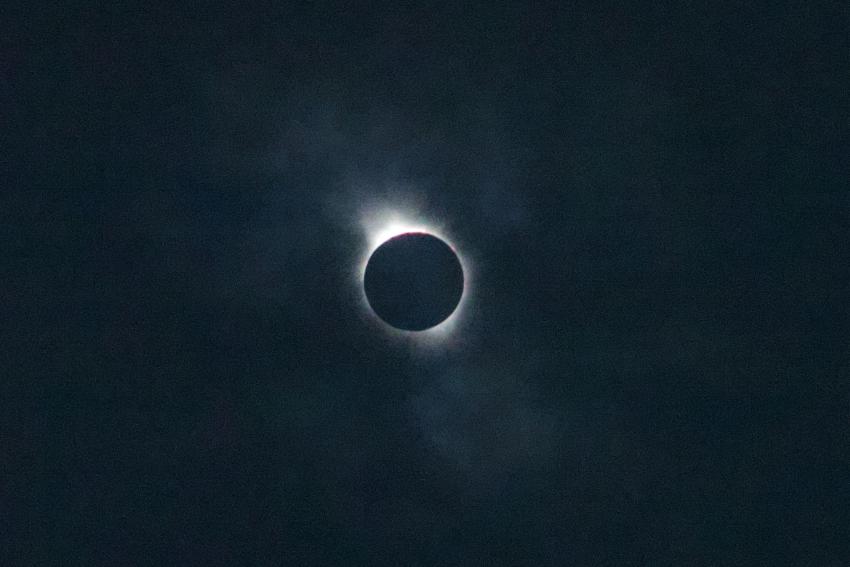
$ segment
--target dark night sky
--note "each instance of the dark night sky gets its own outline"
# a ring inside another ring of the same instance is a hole
[[[239,6],[133,7],[124,1],[90,9],[67,2],[3,9],[0,28],[0,565],[747,565],[842,566],[850,564],[850,333],[848,247],[850,212],[850,14],[845,3],[658,3],[514,4],[505,8],[424,2],[415,8],[278,1]],[[411,201],[445,226],[475,265],[474,297],[462,325],[444,344],[425,350],[391,339],[365,320],[351,276],[366,245],[358,224],[359,207]]]

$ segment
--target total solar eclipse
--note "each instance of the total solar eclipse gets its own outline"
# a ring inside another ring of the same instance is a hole
[[[457,307],[463,294],[464,284],[464,273],[458,256],[448,244],[436,236],[421,232],[409,232],[390,238],[374,250],[367,263],[364,278],[365,295],[371,308],[380,319],[395,328],[408,331],[422,331],[438,325],[450,317]]]

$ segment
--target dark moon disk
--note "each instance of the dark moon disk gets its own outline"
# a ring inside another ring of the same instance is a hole
[[[375,250],[367,263],[364,280],[365,294],[372,309],[383,321],[401,330],[420,331],[437,325],[449,317],[455,310],[462,296],[464,284],[463,269],[457,256],[450,246],[435,236],[424,233],[405,233],[389,239]]]

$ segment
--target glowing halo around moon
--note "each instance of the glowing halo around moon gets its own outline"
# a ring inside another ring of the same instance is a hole
[[[407,215],[397,210],[385,210],[368,211],[362,215],[360,224],[365,236],[365,247],[359,259],[356,276],[361,306],[370,321],[392,336],[409,338],[424,344],[442,343],[451,339],[465,319],[470,301],[474,271],[469,258],[461,252],[455,241],[440,224],[424,220],[418,215]],[[364,288],[364,277],[369,259],[378,247],[392,238],[406,233],[425,233],[435,236],[447,244],[457,256],[463,271],[463,292],[456,308],[449,317],[435,326],[421,331],[409,331],[396,328],[381,320],[370,307]]]

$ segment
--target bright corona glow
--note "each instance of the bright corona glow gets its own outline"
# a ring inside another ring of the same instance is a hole
[[[361,302],[371,320],[382,327],[386,332],[396,336],[404,336],[428,343],[444,342],[450,338],[463,321],[469,300],[471,287],[472,273],[470,262],[460,251],[453,240],[439,224],[426,221],[416,215],[406,215],[397,210],[385,210],[369,210],[361,216],[361,226],[365,234],[366,248],[359,262],[357,274],[357,284],[360,289]],[[363,285],[366,266],[373,252],[382,244],[391,238],[408,233],[428,233],[446,242],[459,258],[464,274],[464,287],[462,296],[455,310],[446,320],[435,326],[422,331],[409,331],[397,329],[380,320],[369,305]]]

